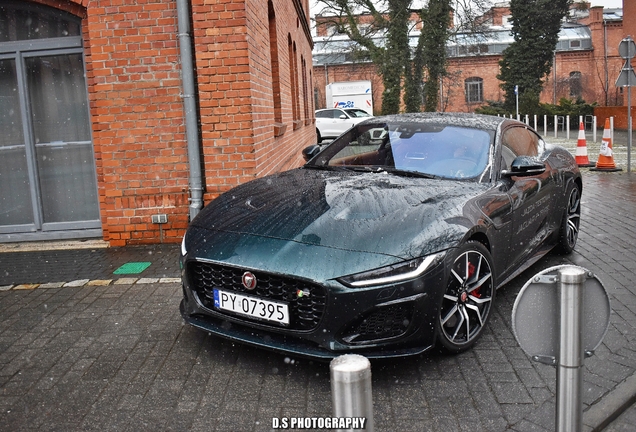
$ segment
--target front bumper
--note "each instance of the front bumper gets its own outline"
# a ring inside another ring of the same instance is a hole
[[[446,278],[444,260],[418,278],[400,283],[369,288],[348,288],[333,280],[319,286],[313,282],[294,279],[290,282],[311,286],[324,294],[324,309],[315,313],[315,321],[310,327],[294,325],[283,327],[218,310],[206,299],[207,295],[193,269],[201,266],[201,260],[184,260],[182,275],[184,297],[180,307],[182,316],[188,324],[227,339],[293,355],[327,360],[346,353],[357,353],[372,358],[402,357],[421,353],[431,348],[435,341],[436,320]],[[226,279],[235,280],[222,288],[245,292],[232,273],[240,274],[246,269],[230,267],[220,263],[203,263],[203,265],[222,266]],[[289,282],[289,276],[258,273],[259,278],[283,278]],[[214,285],[220,282],[216,281],[208,283]]]

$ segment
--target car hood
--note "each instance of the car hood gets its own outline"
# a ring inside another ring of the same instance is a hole
[[[206,206],[192,222],[186,238],[189,252],[193,251],[195,256],[236,265],[294,274],[312,279],[327,279],[355,273],[444,250],[455,245],[474,224],[467,207],[472,199],[484,191],[487,186],[475,183],[432,179],[399,177],[385,172],[369,173],[318,170],[302,168],[252,181],[230,190]]]

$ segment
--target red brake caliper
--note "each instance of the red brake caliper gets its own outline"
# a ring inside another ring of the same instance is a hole
[[[473,263],[469,263],[468,266],[468,279],[472,278],[475,273],[476,269],[475,265]],[[481,298],[480,289],[482,287],[478,287],[469,294],[473,296],[473,297],[480,298]]]

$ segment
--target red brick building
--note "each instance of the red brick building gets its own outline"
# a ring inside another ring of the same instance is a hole
[[[546,79],[541,98],[541,102],[556,103],[562,98],[582,98],[588,103],[596,102],[602,106],[623,106],[626,102],[622,89],[614,86],[624,62],[618,53],[618,46],[623,37],[636,35],[636,2],[625,0],[623,9],[604,9],[600,7],[592,7],[586,10],[572,10],[570,19],[563,26],[556,51],[552,72]],[[504,49],[513,41],[509,24],[510,8],[497,6],[492,9],[482,18],[490,30],[486,35],[456,34],[447,45],[448,62],[447,76],[440,85],[440,111],[470,112],[489,101],[503,101],[503,92],[496,77],[499,72],[499,60]],[[356,63],[345,55],[347,40],[343,35],[330,34],[328,25],[320,25],[322,20],[330,21],[327,17],[317,16],[317,35],[315,39],[314,64],[316,107],[324,107],[324,89],[326,84],[341,81],[371,80],[373,85],[374,105],[377,114],[381,108],[382,82],[371,63]]]
[[[309,29],[308,0],[42,0],[24,1],[0,0],[0,129],[9,131],[0,136],[0,242],[90,237],[101,237],[112,245],[179,241],[189,221],[192,194],[207,202],[233,186],[257,177],[301,164],[300,150],[315,141],[311,34]],[[192,72],[194,93],[184,87],[189,68]],[[184,48],[190,46],[192,64],[184,64]]]

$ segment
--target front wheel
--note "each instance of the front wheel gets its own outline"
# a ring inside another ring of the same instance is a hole
[[[481,335],[488,321],[495,297],[495,286],[492,257],[486,247],[478,242],[470,241],[461,246],[456,250],[451,269],[446,281],[445,290],[438,318],[437,340],[448,352],[459,353],[471,347]]]

